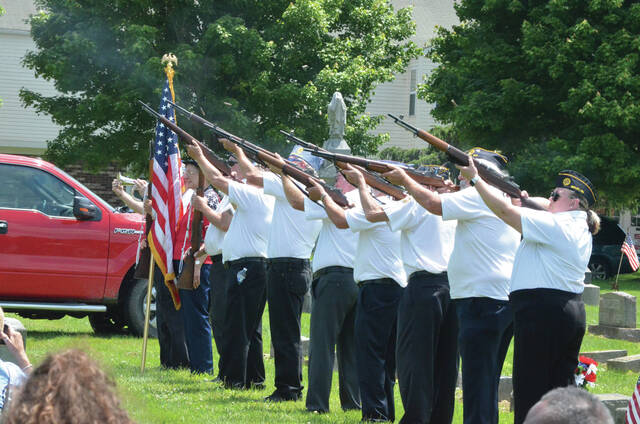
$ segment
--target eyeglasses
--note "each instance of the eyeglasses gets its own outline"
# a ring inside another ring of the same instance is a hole
[[[551,192],[550,196],[549,196],[551,200],[555,202],[556,201],[561,197],[560,193],[556,190],[555,190]]]

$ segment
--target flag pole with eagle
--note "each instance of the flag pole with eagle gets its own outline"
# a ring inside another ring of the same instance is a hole
[[[152,190],[151,197],[155,219],[148,237],[148,242],[155,261],[163,274],[165,283],[171,294],[176,310],[180,310],[181,302],[175,280],[176,276],[173,267],[173,246],[176,236],[176,228],[183,212],[182,197],[184,190],[181,161],[178,145],[178,136],[161,122],[156,124],[155,145],[152,163],[151,176]],[[172,122],[176,122],[175,111],[172,105],[167,101],[175,101],[173,81],[174,72],[173,65],[178,63],[176,58],[173,54],[163,55],[163,64],[166,60],[165,72],[167,77],[162,93],[160,105],[158,112]]]

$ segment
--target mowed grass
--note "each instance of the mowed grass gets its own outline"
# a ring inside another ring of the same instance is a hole
[[[140,373],[142,339],[123,335],[107,337],[94,335],[87,319],[66,318],[54,321],[25,319],[19,317],[28,330],[27,352],[36,365],[49,353],[71,348],[79,348],[90,353],[116,381],[123,404],[133,419],[140,423],[353,423],[361,421],[360,411],[343,412],[340,407],[337,384],[338,376],[334,373],[330,407],[331,413],[320,415],[306,412],[303,401],[274,404],[263,402],[263,398],[273,391],[274,367],[273,359],[268,358],[270,342],[268,309],[263,317],[263,331],[267,389],[262,391],[225,390],[218,384],[209,382],[207,377],[192,375],[187,371],[164,370],[160,368],[158,342],[154,339],[149,339],[145,374]],[[632,372],[622,372],[606,369],[606,365],[600,365],[596,387],[590,390],[595,393],[618,393],[628,395],[632,393],[638,375]],[[640,345],[636,343],[609,339],[587,334],[583,342],[582,351],[626,349],[629,355],[640,354]],[[620,276],[620,289],[635,296],[640,296],[640,273]],[[500,423],[513,423],[513,414],[509,412],[507,403],[501,403]],[[587,324],[598,324],[598,307],[587,306]],[[462,423],[461,392],[458,390],[454,423]],[[512,346],[503,367],[503,375],[512,375]],[[396,386],[396,416],[398,421],[404,412]],[[303,314],[303,334],[309,336],[309,314]],[[602,293],[610,292],[611,280],[600,283]],[[307,379],[307,370],[305,365],[303,379]]]

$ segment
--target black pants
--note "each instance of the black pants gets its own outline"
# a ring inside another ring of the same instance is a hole
[[[448,280],[446,273],[434,275],[424,271],[410,275],[408,285],[404,290],[398,309],[398,332],[396,352],[399,388],[405,411],[401,423],[451,424],[454,410],[454,400],[458,366],[457,336],[458,332],[458,322],[454,306],[450,301]]]
[[[308,372],[308,388],[306,400],[306,410],[328,412],[335,356],[337,352],[339,383],[339,395],[342,408],[347,410],[360,408],[354,328],[358,288],[353,279],[353,268],[337,267],[326,267],[318,271],[312,283],[311,293],[313,297],[310,327],[310,348]]]
[[[175,309],[171,294],[165,284],[163,275],[159,267],[155,264],[154,273],[154,284],[156,292],[156,314],[158,339],[160,350],[160,362],[163,368],[172,368],[189,367],[189,358],[187,350],[183,320],[182,315],[179,310]]]
[[[514,311],[514,355],[513,378],[515,424],[523,422],[529,410],[543,395],[554,388],[575,385],[574,374],[577,365],[580,348],[586,326],[586,315],[581,295],[552,289],[517,290],[511,294],[510,298]]]
[[[213,263],[209,275],[209,280],[211,289],[210,294],[209,317],[211,324],[215,345],[219,355],[218,364],[218,370],[221,369],[224,338],[223,339],[222,330],[226,305],[226,270],[221,261],[221,255],[212,256]],[[222,374],[218,377],[222,379]]]
[[[275,385],[278,392],[286,396],[300,397],[302,389],[302,354],[300,337],[301,329],[301,318],[304,296],[309,288],[312,276],[308,259],[284,258],[275,258],[268,261],[267,298],[269,305],[269,317],[271,336],[275,357]]]
[[[357,365],[360,392],[362,403],[362,420],[395,420],[395,410],[393,390],[395,382],[396,359],[395,354],[397,318],[398,306],[403,290],[394,280],[388,279],[372,280],[360,282],[355,324]]]
[[[227,279],[226,294],[227,304],[223,326],[223,334],[225,338],[221,374],[227,387],[242,388],[248,388],[256,384],[263,384],[265,379],[265,372],[263,358],[262,335],[262,317],[266,300],[266,260],[262,258],[245,258],[235,261],[227,262]]]

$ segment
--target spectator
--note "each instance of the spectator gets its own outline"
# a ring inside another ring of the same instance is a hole
[[[86,353],[79,350],[70,350],[50,355],[34,370],[30,377],[15,397],[7,412],[4,424],[42,424],[65,423],[69,424],[92,423],[133,423],[121,405],[115,393],[115,384]]]
[[[12,353],[16,360],[16,363],[4,361],[0,360],[0,414],[4,410],[11,396],[13,390],[23,384],[32,367],[26,354],[21,334],[13,329],[9,326],[4,324],[4,314],[2,308],[0,308],[0,329],[4,329],[0,333],[0,341],[7,346],[7,350]]]
[[[595,396],[582,389],[574,387],[566,387],[564,388],[557,388],[548,392],[530,409],[525,419],[524,424],[614,424],[613,418],[608,410],[600,400]]]

